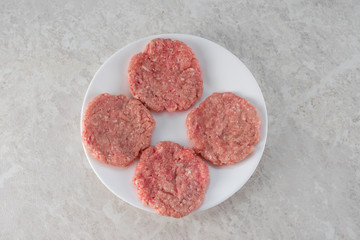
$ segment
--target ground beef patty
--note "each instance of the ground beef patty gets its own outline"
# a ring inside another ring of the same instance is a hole
[[[197,109],[192,110],[188,115],[186,120],[187,132],[189,138],[193,141],[195,151],[199,153],[206,159],[216,165],[226,165],[235,163],[240,161],[253,152],[255,143],[258,143],[260,135],[260,128],[261,122],[257,110],[248,101],[229,92],[224,93],[214,93],[203,101]]]
[[[149,146],[153,130],[155,126],[155,121],[147,108],[139,101],[135,99],[131,99],[123,95],[114,96],[106,93],[98,96],[89,103],[85,111],[83,119],[83,124],[82,139],[85,146],[90,153],[98,160],[107,164],[119,166],[127,166],[136,159],[141,151]]]
[[[130,62],[128,70],[128,75],[130,91],[133,96],[141,101],[149,108],[155,111],[162,111],[165,109],[170,112],[187,109],[201,96],[203,89],[203,83],[199,64],[191,48],[184,43],[176,40],[158,38],[151,41],[147,44],[144,52],[134,55]]]
[[[151,146],[143,152],[137,165],[133,181],[137,188],[137,192],[139,197],[145,205],[148,205],[157,210],[158,214],[178,218],[185,216],[199,207],[203,201],[209,179],[209,173],[208,168],[199,156],[197,156],[193,150],[189,148],[184,148],[180,145],[175,143],[166,141],[167,142],[159,142],[155,147]]]

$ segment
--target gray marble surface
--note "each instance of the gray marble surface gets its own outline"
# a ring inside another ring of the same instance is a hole
[[[0,0],[0,239],[355,239],[360,239],[360,1],[294,1],[277,0],[271,1],[86,1],[12,1]],[[90,168],[81,145],[79,123],[82,100],[93,75],[105,60],[118,49],[137,39],[158,33],[187,33],[207,38],[227,48],[244,62],[258,81],[267,103],[269,118],[269,134],[263,158],[255,173],[244,187],[229,199],[214,208],[179,219],[158,216],[135,208],[120,200],[104,187]]]

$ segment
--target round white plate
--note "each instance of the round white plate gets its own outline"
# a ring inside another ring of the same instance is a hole
[[[128,89],[127,70],[130,59],[135,54],[144,50],[147,43],[154,38],[170,38],[182,41],[192,48],[199,61],[202,72],[204,87],[203,96],[187,111],[171,113],[166,112],[158,113],[152,112],[156,122],[151,144],[155,145],[160,141],[169,140],[192,148],[192,143],[187,138],[186,134],[185,119],[190,110],[197,107],[203,100],[214,92],[224,92],[229,91],[245,98],[258,109],[262,121],[260,142],[255,147],[255,151],[243,161],[234,165],[218,167],[209,164],[210,180],[203,204],[196,211],[206,210],[219,204],[231,196],[243,186],[254,172],[262,156],[267,136],[267,114],[265,102],[261,91],[254,77],[242,62],[229,51],[213,42],[196,36],[180,34],[162,34],[141,39],[122,48],[109,58],[99,69],[91,82],[84,99],[81,113],[82,117],[85,108],[91,99],[102,93],[108,93],[116,95],[123,94],[129,97],[131,96]],[[86,155],[93,170],[104,185],[117,196],[129,204],[144,210],[156,212],[152,209],[143,205],[137,196],[136,189],[132,181],[133,176],[137,162],[125,168],[106,165],[94,159],[84,148]]]

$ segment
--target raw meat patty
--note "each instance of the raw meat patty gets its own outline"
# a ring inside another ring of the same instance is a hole
[[[107,164],[119,166],[126,166],[133,162],[138,156],[141,151],[149,146],[153,130],[155,126],[155,121],[147,108],[139,101],[135,99],[131,99],[123,95],[114,96],[106,93],[98,96],[89,103],[84,113],[82,137],[83,142],[88,151],[98,160]]]
[[[170,112],[187,109],[201,96],[203,89],[203,83],[199,64],[191,48],[184,43],[176,40],[158,38],[153,40],[148,43],[144,51],[133,56],[130,62],[128,70],[129,85],[131,94],[145,104],[149,108],[155,111],[161,111],[166,110]]]
[[[229,92],[224,93],[214,93],[203,101],[197,109],[192,110],[188,115],[186,120],[187,132],[189,138],[193,141],[195,151],[199,153],[206,159],[216,165],[226,165],[235,163],[240,161],[253,152],[255,144],[259,143],[260,133],[260,128],[261,122],[257,110],[246,100]]]
[[[199,207],[203,201],[209,179],[209,173],[207,165],[203,161],[191,148],[184,148],[180,145],[169,141],[159,142],[155,147],[151,146],[144,151],[140,156],[140,160],[137,165],[133,181],[137,188],[137,192],[139,197],[145,205],[148,205],[155,209],[161,215],[169,216],[179,218],[187,215]]]

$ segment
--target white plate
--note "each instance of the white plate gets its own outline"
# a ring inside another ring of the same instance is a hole
[[[123,94],[130,97],[127,78],[127,70],[130,58],[135,54],[144,50],[145,45],[151,40],[158,37],[176,39],[184,42],[192,48],[199,61],[203,76],[204,90],[202,97],[188,111],[171,113],[165,112],[159,113],[151,112],[156,120],[156,124],[151,143],[153,145],[160,141],[167,140],[173,141],[182,145],[191,147],[192,143],[187,138],[186,134],[185,119],[190,110],[198,106],[203,100],[214,92],[222,92],[229,91],[245,98],[258,109],[262,121],[260,142],[256,146],[254,152],[243,161],[234,165],[219,167],[215,167],[209,164],[210,180],[203,204],[196,211],[206,210],[219,204],[231,196],[243,186],[254,172],[262,156],[267,136],[267,114],[265,102],[261,91],[254,77],[242,62],[228,50],[208,40],[196,36],[180,34],[162,34],[141,39],[122,48],[109,58],[100,68],[95,75],[86,93],[83,103],[81,114],[83,116],[84,109],[92,98],[102,93]],[[93,170],[104,185],[117,196],[126,202],[141,209],[154,212],[151,208],[144,206],[138,198],[132,179],[136,166],[136,162],[125,168],[106,165],[94,159],[84,148],[86,155]]]

